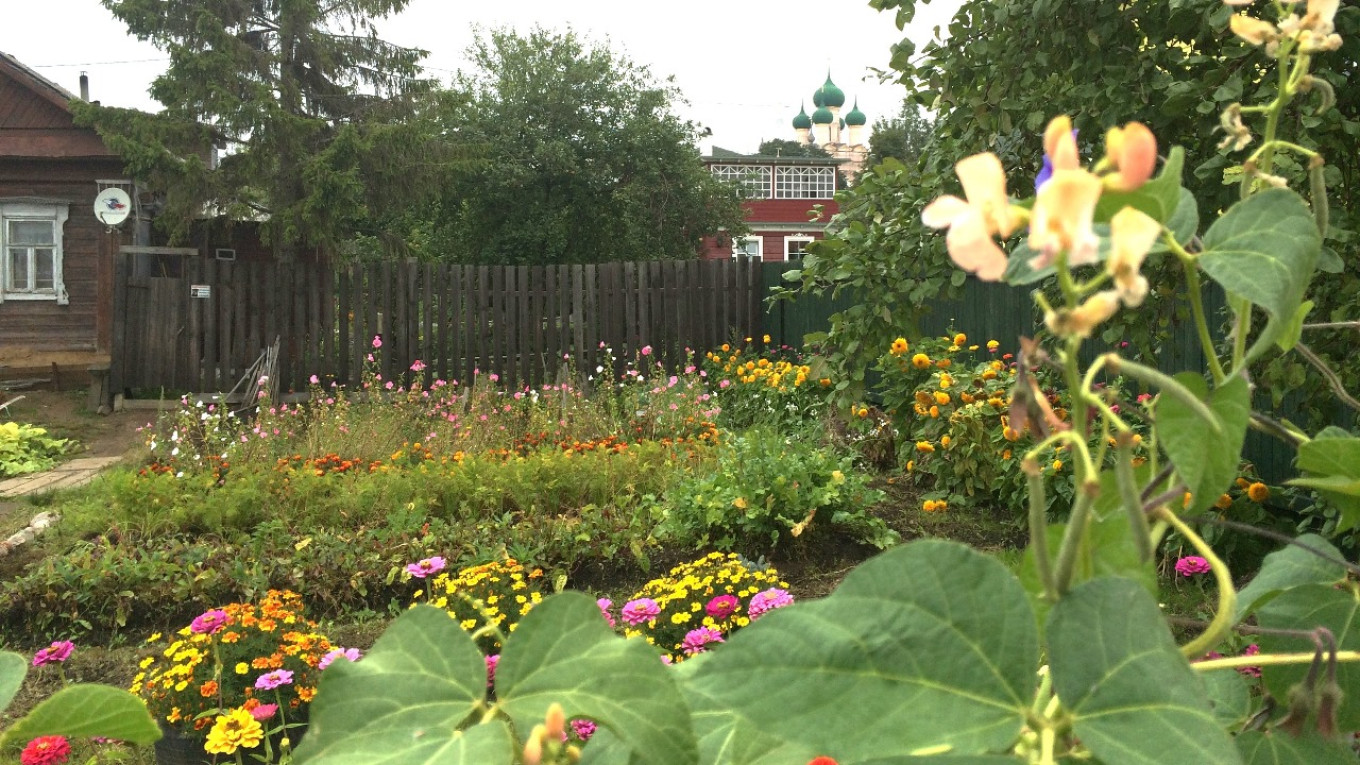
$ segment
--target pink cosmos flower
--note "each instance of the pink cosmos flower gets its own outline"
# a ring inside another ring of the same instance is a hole
[[[658,604],[650,598],[640,598],[626,603],[622,611],[622,617],[627,624],[634,626],[655,618],[660,612]]]
[[[749,616],[753,620],[768,611],[793,604],[793,597],[785,590],[778,588],[770,588],[752,596],[748,609]]]
[[[725,642],[720,631],[709,627],[701,627],[688,632],[682,642],[682,648],[686,654],[693,655],[704,652],[709,644]]]
[[[1205,558],[1198,556],[1187,556],[1179,559],[1174,566],[1176,572],[1182,576],[1188,577],[1208,572],[1211,570],[1211,566]]]
[[[191,622],[190,629],[194,634],[214,634],[223,628],[227,623],[229,618],[227,613],[220,609],[213,609],[202,614]]]
[[[335,648],[322,656],[318,663],[318,670],[324,670],[329,666],[337,659],[344,658],[351,662],[357,662],[362,656],[362,652],[357,648]]]
[[[74,643],[70,641],[54,641],[47,647],[36,652],[31,662],[34,667],[64,662],[71,654],[74,648]]]
[[[408,564],[405,569],[411,576],[419,578],[425,578],[442,570],[446,567],[447,563],[445,559],[439,556],[435,556],[412,564]]]
[[[715,597],[707,603],[705,609],[707,614],[716,619],[724,619],[736,612],[740,606],[740,600],[731,594],[724,594]]]
[[[256,721],[263,722],[272,718],[278,709],[278,704],[261,704],[250,710],[251,715]]]
[[[278,669],[265,674],[259,677],[254,684],[255,688],[261,690],[272,690],[282,686],[292,684],[294,672],[288,670]]]
[[[960,268],[976,274],[983,281],[998,281],[1004,273],[1007,263],[1006,255],[992,238],[996,236],[1007,237],[1020,225],[1021,215],[1012,210],[1006,194],[1004,170],[998,158],[993,153],[980,153],[960,160],[954,167],[963,187],[966,199],[951,195],[944,195],[931,202],[922,212],[922,222],[932,228],[948,228],[946,244],[951,258]]]

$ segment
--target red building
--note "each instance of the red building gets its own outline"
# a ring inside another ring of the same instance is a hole
[[[838,184],[838,167],[846,160],[829,157],[790,157],[745,155],[715,147],[713,153],[702,158],[710,172],[741,187],[747,200],[743,203],[750,232],[747,236],[733,238],[724,234],[706,239],[703,254],[704,259],[717,259],[747,255],[767,261],[798,260],[811,241],[823,238],[825,226],[839,209],[833,198]]]

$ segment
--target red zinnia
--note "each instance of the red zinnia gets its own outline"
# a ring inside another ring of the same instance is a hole
[[[71,748],[66,738],[62,736],[41,736],[30,741],[21,754],[21,765],[59,765],[69,758]]]

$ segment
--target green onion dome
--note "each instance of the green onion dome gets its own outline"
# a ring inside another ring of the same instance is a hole
[[[866,124],[866,116],[858,109],[857,98],[851,111],[847,113],[844,119],[847,125],[856,126],[862,126]]]
[[[845,99],[845,93],[833,83],[828,72],[828,76],[826,81],[820,90],[823,95],[824,103],[825,107],[839,107],[843,106]]]
[[[811,117],[812,122],[819,125],[830,124],[834,121],[834,117],[827,107],[823,106],[815,110]]]
[[[800,111],[797,116],[793,119],[792,125],[795,130],[810,129],[813,123],[807,114],[803,105],[800,105]]]

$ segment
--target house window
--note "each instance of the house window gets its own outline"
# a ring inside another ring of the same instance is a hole
[[[785,237],[785,247],[784,255],[786,261],[802,259],[808,246],[815,239],[810,236],[804,236],[797,235]]]
[[[63,305],[68,303],[68,296],[63,283],[62,252],[63,229],[69,210],[67,203],[19,202],[0,202],[0,284],[0,300],[51,300]]]
[[[835,187],[835,170],[831,167],[798,167],[778,167],[775,179],[775,197],[779,199],[830,199],[834,197]]]
[[[754,165],[711,165],[711,172],[722,180],[739,185],[741,189],[743,197],[751,199],[765,199],[770,197],[771,183],[771,167]]]
[[[748,257],[758,259],[763,259],[763,238],[758,236],[748,236],[737,238],[733,240],[733,258]]]

